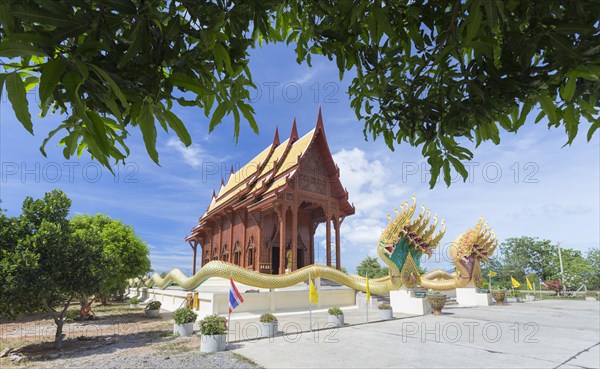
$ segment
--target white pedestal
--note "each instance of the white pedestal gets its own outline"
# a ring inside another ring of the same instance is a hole
[[[394,313],[400,313],[420,315],[426,315],[431,313],[431,308],[429,303],[426,298],[417,298],[412,295],[412,290],[401,289],[399,290],[390,292],[390,302]]]
[[[456,295],[457,303],[461,306],[490,306],[492,303],[492,298],[490,293],[477,293],[476,288],[456,288]]]

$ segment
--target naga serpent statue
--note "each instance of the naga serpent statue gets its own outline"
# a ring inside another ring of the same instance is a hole
[[[389,268],[389,276],[368,280],[371,294],[384,295],[403,286],[409,288],[420,286],[437,290],[449,290],[454,288],[479,286],[481,282],[480,261],[487,262],[498,244],[492,230],[480,219],[476,226],[457,237],[450,247],[450,255],[456,267],[456,272],[450,273],[439,270],[420,275],[419,268],[421,258],[424,254],[430,257],[446,231],[442,220],[442,230],[434,234],[438,223],[435,215],[430,226],[431,212],[423,207],[421,213],[413,220],[416,207],[416,201],[413,195],[413,204],[409,205],[407,200],[401,206],[401,211],[396,210],[394,219],[388,214],[389,224],[382,234],[377,249],[378,255]],[[309,265],[285,275],[272,275],[257,273],[223,261],[211,261],[205,265],[193,276],[187,277],[178,269],[174,269],[162,278],[156,273],[147,279],[133,278],[129,283],[131,287],[154,287],[165,288],[174,283],[187,290],[194,290],[210,277],[231,278],[239,283],[260,288],[285,288],[305,281],[309,278],[321,277],[329,279],[359,291],[366,291],[366,278],[356,275],[350,275],[331,267],[320,265]]]

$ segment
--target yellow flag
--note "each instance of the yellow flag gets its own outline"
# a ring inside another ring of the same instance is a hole
[[[515,279],[511,276],[511,279],[512,285],[514,288],[518,288],[520,285],[520,283]]]
[[[529,290],[533,290],[533,289],[532,285],[527,276],[526,277],[527,286]]]
[[[369,302],[371,298],[370,296],[372,295],[370,293],[369,280],[367,276],[366,281],[366,301]]]
[[[309,299],[311,303],[318,304],[318,293],[313,283],[311,278],[309,276],[309,287],[310,285]]]
[[[493,277],[497,275],[497,273],[491,270],[489,272],[489,276],[492,277]]]

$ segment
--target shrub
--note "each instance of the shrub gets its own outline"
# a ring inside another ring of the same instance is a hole
[[[152,301],[144,308],[147,310],[160,310],[161,306],[162,305],[160,301]]]
[[[343,315],[343,313],[341,309],[337,307],[333,307],[329,309],[328,310],[328,314],[331,315],[340,316],[338,315]]]
[[[276,317],[273,314],[269,313],[265,313],[261,315],[259,321],[263,323],[269,323],[276,322],[278,321]]]
[[[192,309],[188,308],[179,308],[174,312],[173,317],[173,318],[176,324],[181,325],[188,323],[191,323],[196,321],[197,315]]]
[[[70,322],[74,321],[75,320],[80,317],[80,311],[78,310],[68,310],[66,314],[65,321]]]
[[[380,305],[379,303],[378,309],[381,310],[392,310],[392,306],[390,304],[386,303],[381,303]]]
[[[216,314],[210,315],[206,317],[199,322],[199,326],[201,335],[216,335],[225,334],[227,331],[227,319]]]
[[[131,298],[129,302],[131,303],[129,304],[134,304],[134,305],[139,303],[139,299],[136,297],[132,297],[134,298]]]

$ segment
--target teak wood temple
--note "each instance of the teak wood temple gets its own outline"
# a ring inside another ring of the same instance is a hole
[[[327,141],[320,109],[316,127],[299,139],[295,119],[289,139],[280,143],[277,129],[273,142],[237,172],[232,171],[227,183],[222,180],[219,192],[213,195],[207,210],[187,238],[194,252],[193,274],[196,272],[196,250],[200,245],[202,265],[214,260],[226,261],[259,273],[282,274],[315,263],[315,248],[314,235],[318,225],[325,222],[326,236],[326,265],[331,266],[335,257],[335,267],[341,269],[340,254],[340,225],[346,216],[354,214],[356,208],[348,202],[348,193],[339,180],[339,169],[334,162]],[[332,225],[335,233],[335,251],[332,250]]]

